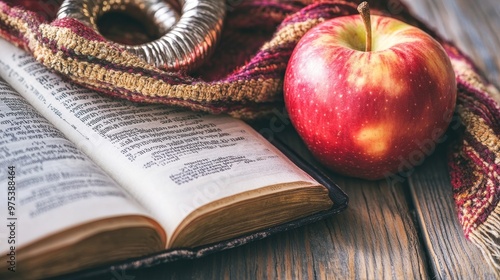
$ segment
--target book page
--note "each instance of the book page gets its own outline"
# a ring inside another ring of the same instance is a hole
[[[50,72],[27,54],[4,41],[0,41],[0,47],[3,51],[0,60],[0,74],[73,142],[86,153],[120,184],[128,190],[137,200],[160,220],[169,235],[188,214],[197,208],[212,201],[265,186],[296,181],[314,182],[312,178],[293,164],[255,131],[243,122],[227,116],[210,115],[167,106],[139,105],[105,96],[65,82],[58,76]]]
[[[42,238],[77,225],[99,219],[125,215],[137,215],[150,216],[108,176],[70,142],[52,125],[0,78],[0,181],[1,189],[0,214],[11,227],[1,226],[2,240],[8,240],[8,246],[0,246],[0,253],[12,246],[18,248]]]

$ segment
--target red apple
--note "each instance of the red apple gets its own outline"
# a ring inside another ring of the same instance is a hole
[[[417,28],[390,17],[371,16],[372,26],[358,14],[329,20],[308,31],[298,43],[288,63],[284,83],[284,100],[292,123],[310,151],[324,165],[341,174],[368,179],[379,179],[408,169],[422,162],[423,158],[430,154],[450,123],[456,100],[456,80],[449,58],[440,44],[429,35]],[[368,13],[365,19],[371,19]]]

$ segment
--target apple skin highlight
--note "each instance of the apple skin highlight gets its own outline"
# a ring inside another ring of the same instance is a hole
[[[365,52],[365,30],[360,15],[335,18],[320,24],[306,33],[298,43],[288,63],[284,83],[284,99],[292,123],[310,151],[325,166],[341,174],[373,180],[404,171],[416,162],[420,163],[429,153],[429,145],[434,145],[444,133],[450,123],[456,100],[456,79],[450,60],[441,45],[429,35],[417,28],[392,18],[372,15],[372,51]]]

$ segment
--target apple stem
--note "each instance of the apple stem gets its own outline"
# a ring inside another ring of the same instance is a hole
[[[371,26],[370,11],[368,2],[364,1],[358,5],[357,9],[360,14],[362,19],[364,23],[366,36],[365,49],[366,53],[371,51],[372,43],[372,33]]]

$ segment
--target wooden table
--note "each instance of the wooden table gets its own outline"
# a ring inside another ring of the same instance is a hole
[[[259,241],[193,261],[181,261],[140,270],[126,271],[119,275],[105,275],[102,279],[219,279],[223,278],[236,279],[494,279],[493,272],[487,265],[478,249],[464,238],[456,216],[442,147],[416,170],[407,182],[393,186],[385,181],[371,182],[330,174],[350,197],[350,202],[347,210],[329,219]],[[500,3],[496,0],[473,1],[469,0],[405,0],[416,15],[438,30],[441,34],[457,43],[459,47],[469,55],[496,85],[500,85],[500,56],[497,51],[500,46]],[[310,157],[292,129],[276,136],[287,139],[306,159]]]

